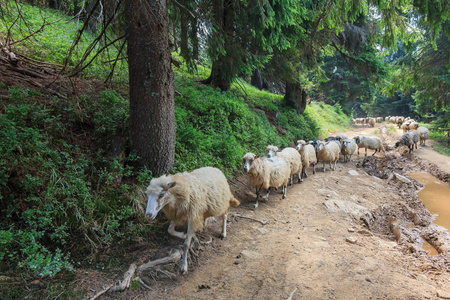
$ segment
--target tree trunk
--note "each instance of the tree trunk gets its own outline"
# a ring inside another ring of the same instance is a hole
[[[252,71],[251,83],[252,85],[260,90],[264,89],[263,88],[263,79],[261,74],[261,70],[260,69],[256,69]]]
[[[188,32],[189,18],[185,12],[181,12],[180,15],[180,28],[181,26],[180,35],[180,55],[186,60],[184,61],[188,61],[190,60],[190,56],[188,42]]]
[[[296,110],[298,114],[302,114],[306,108],[307,100],[307,95],[305,90],[301,88],[300,84],[295,82],[296,83],[286,82],[286,90],[284,99],[285,99],[287,105],[295,109],[297,109]]]
[[[74,16],[78,14],[80,11],[81,7],[79,6],[79,2],[78,0],[74,0],[73,3],[74,7],[73,10],[73,14]]]
[[[223,43],[222,47],[226,50],[226,55],[219,54],[216,60],[213,61],[210,77],[202,82],[204,83],[213,85],[214,87],[218,87],[223,91],[229,90],[234,75],[233,66],[233,59],[231,54],[233,40],[234,28],[235,12],[234,14],[233,0],[214,0],[213,7],[214,19],[217,29],[215,33],[220,36],[213,37],[218,40],[223,39]]]
[[[193,19],[191,36],[192,44],[192,49],[193,47],[192,53],[193,59],[198,60],[199,58],[199,42],[197,34],[198,34],[198,18]]]
[[[169,171],[173,167],[175,147],[175,117],[174,94],[174,76],[171,66],[171,55],[169,45],[169,27],[166,0],[158,0],[136,1],[129,0],[124,2],[127,23],[129,75],[130,89],[130,123],[132,151],[140,157],[140,164],[146,166],[152,171],[154,176],[158,176]]]

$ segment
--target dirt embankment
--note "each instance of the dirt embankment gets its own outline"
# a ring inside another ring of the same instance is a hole
[[[218,239],[220,232],[220,220],[212,221],[203,234],[213,236],[213,243],[200,248],[198,258],[190,262],[188,275],[170,276],[177,271],[178,266],[166,266],[160,271],[144,274],[143,278],[153,290],[138,289],[125,291],[119,295],[107,294],[102,298],[149,299],[287,299],[290,295],[292,299],[433,299],[450,297],[450,246],[449,234],[432,223],[433,218],[416,195],[423,185],[406,175],[411,169],[429,172],[448,183],[449,179],[448,173],[425,158],[405,157],[389,151],[387,158],[377,154],[373,157],[353,156],[350,163],[339,163],[336,171],[316,169],[317,173],[312,176],[312,167],[308,171],[311,175],[302,183],[288,188],[288,197],[282,201],[280,192],[272,192],[268,202],[261,202],[257,210],[253,209],[254,194],[245,184],[245,176],[230,181],[234,194],[241,202],[241,206],[231,212],[266,221],[265,226],[257,221],[230,216],[227,240]],[[163,251],[153,252],[143,249],[129,254],[138,262],[163,256]],[[440,253],[431,257],[421,248],[424,239],[433,244]],[[373,128],[356,128],[347,135],[373,135]],[[99,291],[106,282],[97,279],[89,282],[89,290]],[[397,134],[392,136],[387,135],[385,139],[388,144],[395,140]],[[393,232],[397,231],[398,243]],[[390,223],[395,223],[391,230]],[[121,277],[122,272],[114,277]]]

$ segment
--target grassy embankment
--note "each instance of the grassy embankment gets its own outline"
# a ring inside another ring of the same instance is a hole
[[[143,205],[140,193],[151,178],[151,172],[144,168],[137,168],[133,165],[134,155],[111,155],[112,144],[118,138],[127,139],[126,127],[129,115],[126,88],[116,92],[113,88],[95,92],[95,88],[86,88],[82,94],[72,96],[69,90],[63,98],[39,92],[30,86],[17,81],[15,85],[0,84],[1,95],[5,95],[0,110],[0,274],[15,277],[15,272],[20,271],[27,282],[36,277],[59,278],[46,281],[45,286],[33,286],[28,289],[2,288],[1,298],[20,298],[26,296],[37,298],[44,296],[70,298],[79,297],[72,289],[61,288],[61,282],[73,278],[72,270],[79,266],[102,269],[102,264],[95,260],[95,254],[104,251],[114,252],[124,245],[144,240],[155,247],[166,242],[164,217],[149,225],[143,217]],[[197,83],[195,79],[208,77],[209,70],[199,65],[197,74],[189,74],[185,68],[175,69],[177,90],[182,96],[176,96],[177,137],[176,142],[176,162],[172,172],[185,171],[204,166],[216,166],[230,176],[241,169],[241,157],[246,152],[263,153],[264,148],[270,143],[283,147],[293,144],[299,138],[307,140],[327,136],[329,131],[344,130],[351,120],[338,109],[314,101],[302,115],[283,105],[283,97],[255,89],[246,82],[234,83],[230,92],[222,92]],[[79,25],[56,12],[46,11],[47,21],[61,20],[12,50],[40,60],[61,64]],[[101,62],[109,57],[99,56],[83,74],[86,87],[94,86],[109,72],[108,65]],[[40,26],[42,19],[36,8],[25,5],[21,13],[27,18],[30,31]],[[117,81],[126,82],[126,65],[117,69]],[[80,46],[80,52],[91,43],[94,36],[88,33]],[[15,35],[18,40],[27,29],[23,27]],[[5,28],[0,26],[0,33],[5,35]],[[70,60],[76,63],[76,55]]]

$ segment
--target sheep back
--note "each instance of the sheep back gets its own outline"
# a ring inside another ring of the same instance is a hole
[[[297,174],[302,170],[302,162],[300,153],[294,148],[290,147],[288,147],[277,153],[276,152],[276,156],[282,158],[289,164],[290,168],[290,175]]]
[[[343,143],[341,150],[341,154],[345,156],[346,155],[352,155],[356,150],[356,144],[354,140],[352,139],[345,139],[344,138]]]

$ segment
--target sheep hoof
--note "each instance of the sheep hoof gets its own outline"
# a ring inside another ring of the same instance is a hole
[[[224,235],[225,234],[221,234],[220,237],[220,239],[224,240],[226,238],[226,234]]]
[[[283,194],[282,199],[285,199],[286,197],[286,195],[284,195]]]
[[[254,206],[254,208],[258,208],[259,204],[257,203],[255,203]]]
[[[187,269],[187,265],[182,264],[180,269],[181,273],[182,274],[186,274],[188,270]]]
[[[299,178],[298,183],[302,183],[303,181],[303,179]]]

